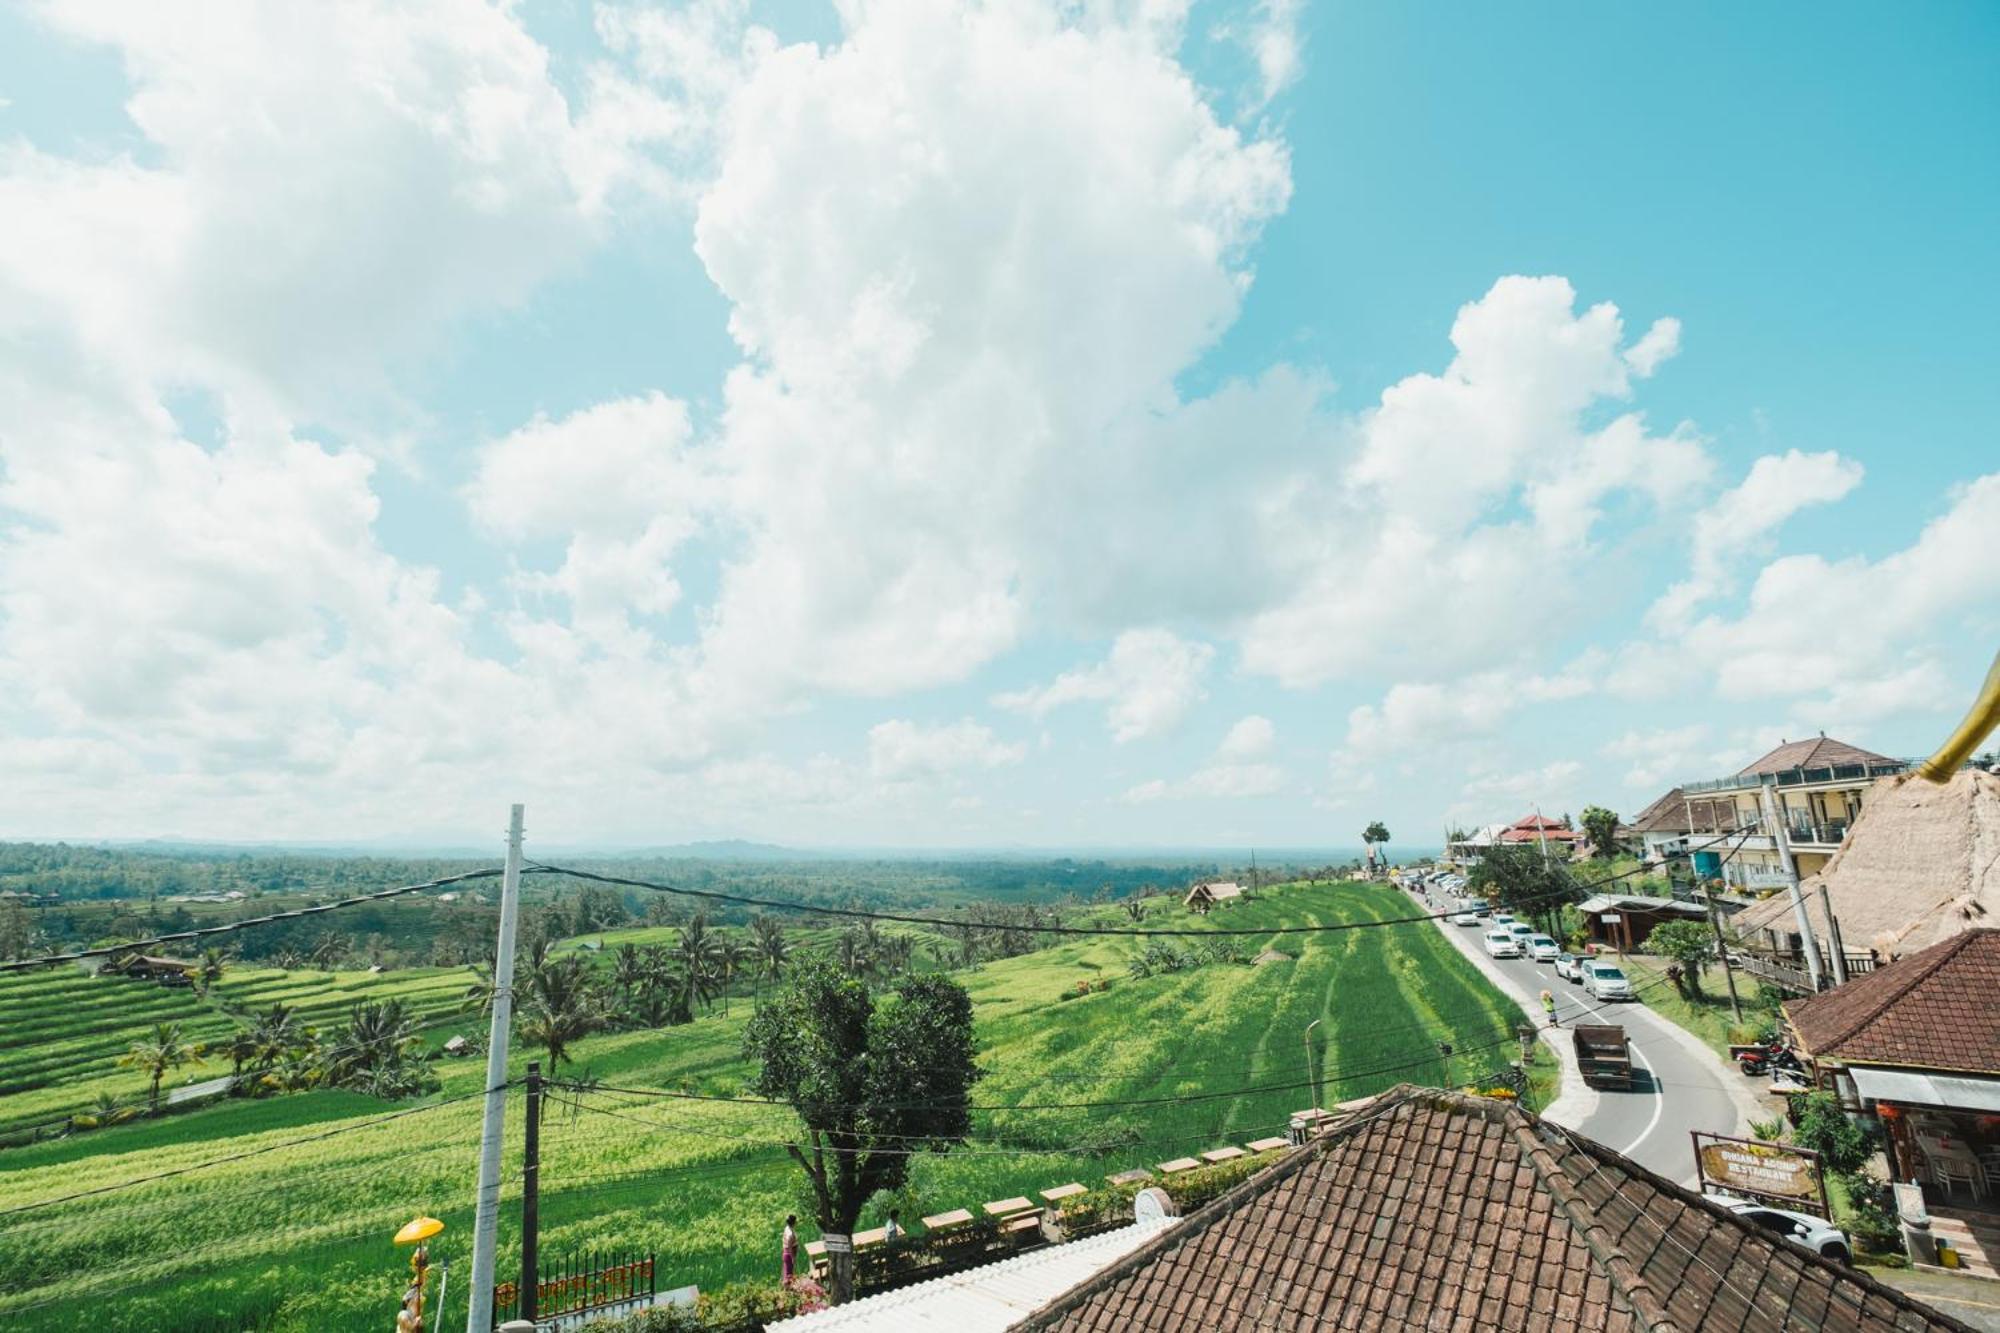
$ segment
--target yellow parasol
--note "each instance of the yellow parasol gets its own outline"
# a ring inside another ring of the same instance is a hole
[[[437,1219],[421,1216],[414,1219],[401,1228],[394,1237],[394,1244],[416,1244],[439,1234],[444,1228],[444,1224]]]

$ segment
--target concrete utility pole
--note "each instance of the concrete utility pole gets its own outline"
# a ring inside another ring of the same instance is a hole
[[[501,1146],[503,1137],[516,934],[522,854],[524,806],[516,802],[511,809],[494,971],[484,1112],[479,1167],[467,1333],[489,1333],[493,1326],[494,1283],[500,1195]]]
[[[1815,994],[1824,989],[1821,962],[1816,941],[1809,918],[1786,828],[1778,813],[1776,802],[1769,786],[1759,785],[1760,810],[1771,831],[1786,879],[1811,983]]]

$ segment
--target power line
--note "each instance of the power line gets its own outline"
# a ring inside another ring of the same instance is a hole
[[[744,906],[851,919],[875,920],[953,930],[1010,930],[1025,934],[1084,937],[1173,938],[1258,937],[1339,933],[1353,930],[1433,922],[1457,914],[1453,911],[1303,926],[1150,929],[1126,927],[1085,927],[1033,922],[990,922],[821,905],[677,885],[536,863],[529,867],[533,873],[560,875],[582,880]],[[1593,890],[1645,873],[1644,866],[1584,886],[1571,881],[1564,889],[1523,899],[1516,906],[1569,899],[1579,888]]]
[[[0,973],[16,972],[97,957],[108,957],[162,944],[186,941],[329,912],[426,890],[474,880],[498,877],[504,872],[497,868],[487,868],[358,895],[331,902],[283,911],[262,916],[62,954],[0,962]]]

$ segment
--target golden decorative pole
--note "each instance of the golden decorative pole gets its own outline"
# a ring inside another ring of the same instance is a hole
[[[403,1299],[403,1308],[397,1319],[398,1333],[420,1333],[423,1328],[423,1310],[426,1280],[429,1266],[427,1240],[443,1231],[445,1224],[434,1218],[419,1216],[400,1229],[394,1237],[394,1244],[414,1246],[410,1259],[412,1282]]]

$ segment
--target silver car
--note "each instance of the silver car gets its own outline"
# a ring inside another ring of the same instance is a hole
[[[1629,982],[1620,968],[1611,964],[1599,962],[1589,962],[1582,966],[1584,990],[1594,998],[1601,1000],[1630,1000],[1635,998]]]

